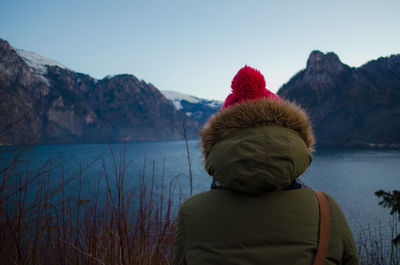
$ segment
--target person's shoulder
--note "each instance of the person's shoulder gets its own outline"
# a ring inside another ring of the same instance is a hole
[[[201,192],[197,194],[193,195],[188,198],[182,203],[180,207],[181,211],[185,209],[196,208],[206,204],[206,205],[215,201],[220,194],[224,192],[223,190],[217,189],[213,189],[215,190],[210,190]]]
[[[346,217],[345,217],[341,208],[334,198],[329,194],[325,192],[322,192],[326,197],[328,201],[330,209],[331,217],[332,221],[336,222],[342,225],[346,225],[347,227],[347,222]]]
[[[338,204],[334,198],[329,194],[325,192],[320,191],[325,195],[325,196],[327,199],[331,208],[332,206],[335,209],[340,209],[340,208]]]

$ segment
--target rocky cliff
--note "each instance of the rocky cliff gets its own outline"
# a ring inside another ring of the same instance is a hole
[[[369,62],[358,68],[352,68],[342,63],[336,54],[332,53],[325,54],[319,51],[313,51],[310,55],[305,69],[299,72],[280,88],[278,95],[284,98],[295,101],[308,111],[311,117],[318,144],[322,145],[351,146],[380,146],[385,147],[400,146],[400,55],[394,55]]]
[[[172,103],[163,96],[153,85],[140,80],[132,75],[119,75],[98,80],[87,75],[75,72],[58,63],[27,51],[17,50],[10,46],[8,42],[0,39],[0,143],[10,144],[20,142],[53,143],[99,142],[110,141],[154,141],[183,139],[176,128],[181,128],[185,113],[175,109]],[[196,120],[186,117],[186,124],[189,138],[197,137],[197,131],[200,126]]]

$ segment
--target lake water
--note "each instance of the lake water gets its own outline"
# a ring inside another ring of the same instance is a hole
[[[392,221],[389,210],[380,206],[374,192],[381,189],[386,190],[400,189],[400,152],[393,150],[365,150],[343,149],[319,149],[313,156],[313,161],[310,167],[300,178],[303,183],[314,189],[324,191],[333,196],[342,208],[356,239],[361,231],[366,231],[368,226],[373,230],[380,227],[387,229]],[[154,173],[156,183],[161,184],[161,175],[165,176],[164,180],[166,184],[176,178],[175,199],[175,206],[178,207],[179,190],[184,198],[189,196],[188,162],[185,141],[177,142],[133,143],[126,144],[126,160],[127,164],[126,185],[134,187],[137,183],[140,175],[144,173],[148,182]],[[37,168],[50,158],[62,164],[52,176],[61,176],[61,167],[66,177],[76,174],[80,166],[84,168],[89,165],[82,175],[82,190],[89,192],[98,176],[103,176],[105,171],[112,175],[114,170],[109,144],[78,144],[74,145],[38,145],[29,152],[29,156],[32,161],[30,168]],[[189,141],[193,178],[193,194],[209,189],[211,180],[203,166],[203,160],[198,141]],[[120,156],[124,149],[124,144],[111,144],[112,149],[118,163]],[[69,186],[72,193],[76,191],[76,178]],[[96,160],[102,154],[104,158],[105,170],[101,159]]]

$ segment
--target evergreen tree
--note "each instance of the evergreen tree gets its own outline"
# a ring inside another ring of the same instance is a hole
[[[391,208],[391,210],[390,214],[392,215],[396,213],[398,214],[400,221],[400,191],[398,190],[393,190],[392,193],[381,190],[375,192],[375,194],[378,198],[382,198],[382,201],[379,202],[379,205],[381,205],[386,208]],[[399,234],[393,239],[393,243],[397,245],[398,242],[400,242],[400,234]]]

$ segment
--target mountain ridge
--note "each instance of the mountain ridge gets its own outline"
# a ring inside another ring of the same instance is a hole
[[[151,84],[138,79],[133,75],[117,75],[99,80],[85,74],[74,72],[68,68],[60,67],[61,64],[48,65],[46,60],[53,61],[44,57],[39,58],[39,63],[30,61],[30,66],[7,41],[0,39],[0,90],[2,97],[0,101],[0,142],[4,144],[13,144],[21,142],[48,143],[71,143],[117,141],[158,141],[183,139],[180,130],[184,118],[186,122],[187,135],[190,139],[197,137],[199,123],[174,108],[170,101],[165,98],[158,89]]]
[[[361,147],[400,147],[400,55],[393,55],[372,60],[359,67],[350,67],[342,63],[337,55],[333,53],[324,54],[319,51],[313,51],[308,59],[306,68],[297,73],[279,89],[278,95],[286,99],[294,101],[307,110],[313,123],[318,145]]]
[[[223,102],[203,99],[173,91],[161,91],[152,85],[129,74],[122,74],[96,79],[84,73],[78,73],[55,61],[31,52],[13,48],[7,41],[0,39],[0,92],[2,96],[0,100],[0,143],[16,143],[27,140],[38,143],[69,143],[119,141],[158,141],[182,139],[181,129],[185,119],[188,138],[198,138],[198,132],[201,127],[212,114],[218,111]],[[278,96],[293,101],[302,106],[309,113],[319,145],[360,147],[400,147],[400,55],[393,55],[372,60],[359,67],[351,67],[341,62],[339,57],[333,52],[323,53],[319,51],[312,51],[306,63],[306,68],[298,72],[279,89]]]

